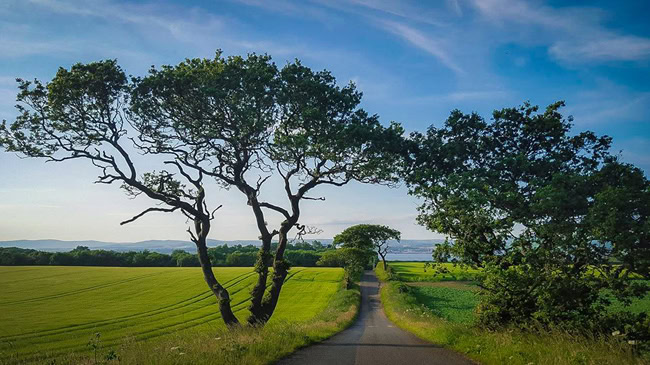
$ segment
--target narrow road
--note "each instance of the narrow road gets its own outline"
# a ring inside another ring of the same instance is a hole
[[[288,365],[308,364],[313,365],[358,365],[407,364],[411,365],[430,364],[475,364],[459,354],[424,341],[409,333],[400,329],[387,319],[384,313],[379,294],[379,283],[373,271],[366,271],[363,276],[361,283],[362,302],[358,320],[349,328],[323,342],[305,348],[282,360],[277,364]]]

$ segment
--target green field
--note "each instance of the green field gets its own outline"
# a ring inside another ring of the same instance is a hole
[[[477,289],[463,285],[461,286],[415,286],[411,287],[411,291],[416,301],[421,305],[425,307],[434,315],[451,322],[471,324],[475,322],[474,310],[479,301]]]
[[[478,302],[476,293],[466,291],[473,288],[464,285],[450,285],[446,286],[420,287],[414,288],[413,292],[421,305],[431,308],[434,313],[439,313],[441,318],[450,319],[468,318],[472,316],[473,309]],[[418,282],[429,283],[463,281],[474,281],[480,276],[480,270],[447,264],[440,264],[446,269],[447,273],[440,273],[430,268],[424,269],[424,262],[391,262],[390,266],[396,279],[409,283]],[[612,304],[609,310],[616,311],[626,310],[633,313],[650,312],[650,293],[643,298],[632,300],[630,306],[625,307],[614,298],[610,297]],[[466,313],[455,313],[460,311]]]
[[[431,268],[425,268],[425,263],[421,262],[390,262],[390,265],[399,280],[407,282],[428,282],[451,281],[471,281],[476,279],[480,274],[480,270],[469,268],[465,268],[451,264],[439,264],[448,272],[441,273]]]
[[[0,360],[9,357],[26,359],[88,350],[88,341],[96,333],[100,333],[103,347],[117,346],[126,340],[133,341],[157,338],[187,330],[215,330],[223,327],[216,305],[216,300],[203,281],[200,268],[124,268],[102,267],[0,267]],[[337,268],[292,268],[283,289],[279,304],[271,322],[291,321],[296,322],[307,321],[323,311],[334,293],[340,288],[343,271]],[[249,293],[256,277],[251,268],[215,268],[215,274],[222,284],[229,289],[235,313],[244,321],[248,313]]]

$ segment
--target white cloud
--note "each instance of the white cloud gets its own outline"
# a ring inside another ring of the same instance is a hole
[[[466,72],[453,60],[447,47],[442,40],[435,39],[411,27],[401,23],[390,21],[384,21],[379,23],[383,29],[400,37],[415,46],[423,50],[436,58],[446,67],[453,71],[457,74],[462,75]]]
[[[567,108],[567,114],[573,115],[575,119],[574,123],[582,128],[593,128],[599,126],[620,124],[622,121],[633,122],[638,122],[647,121],[647,117],[650,113],[650,92],[635,91],[606,79],[597,79],[595,87],[590,90],[570,94],[566,98]]]
[[[477,10],[487,18],[499,24],[506,24],[510,32],[520,37],[529,37],[532,42],[546,42],[549,47],[549,53],[558,60],[570,63],[615,61],[636,61],[650,58],[650,39],[631,35],[621,34],[608,29],[601,24],[604,13],[601,9],[585,8],[556,8],[541,5],[537,6],[529,2],[518,0],[470,0]]]
[[[423,9],[421,6],[412,6],[406,1],[376,0],[351,0],[350,3],[356,5],[394,16],[402,18],[405,20],[439,26],[445,25],[446,23],[440,20],[440,16],[432,11]],[[348,11],[351,11],[350,6],[347,4],[338,8],[343,9],[347,8]]]
[[[171,9],[155,4],[121,4],[109,1],[99,0],[87,1],[45,0],[28,0],[33,4],[61,14],[66,14],[97,17],[150,27],[155,27],[166,31],[175,38],[187,41],[210,32],[217,31],[223,27],[224,21],[215,15],[202,12],[183,9]],[[171,16],[160,11],[167,11]]]
[[[559,42],[553,45],[550,49],[550,53],[554,56],[564,61],[572,61],[577,59],[599,61],[614,61],[612,60],[632,61],[645,59],[650,56],[650,39],[633,36],[616,36],[612,38],[592,40],[579,43],[565,42]]]

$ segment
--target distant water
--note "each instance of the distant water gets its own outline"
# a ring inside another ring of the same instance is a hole
[[[389,253],[385,256],[387,261],[432,261],[432,255],[429,253]]]

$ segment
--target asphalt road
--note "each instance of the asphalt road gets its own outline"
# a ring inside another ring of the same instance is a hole
[[[459,354],[424,341],[409,333],[400,329],[387,319],[383,311],[379,295],[380,284],[373,271],[366,271],[362,279],[361,286],[362,302],[358,320],[349,328],[325,341],[305,348],[278,362],[282,365],[306,364],[311,365],[362,365],[405,364],[413,365],[428,364],[475,364]]]

